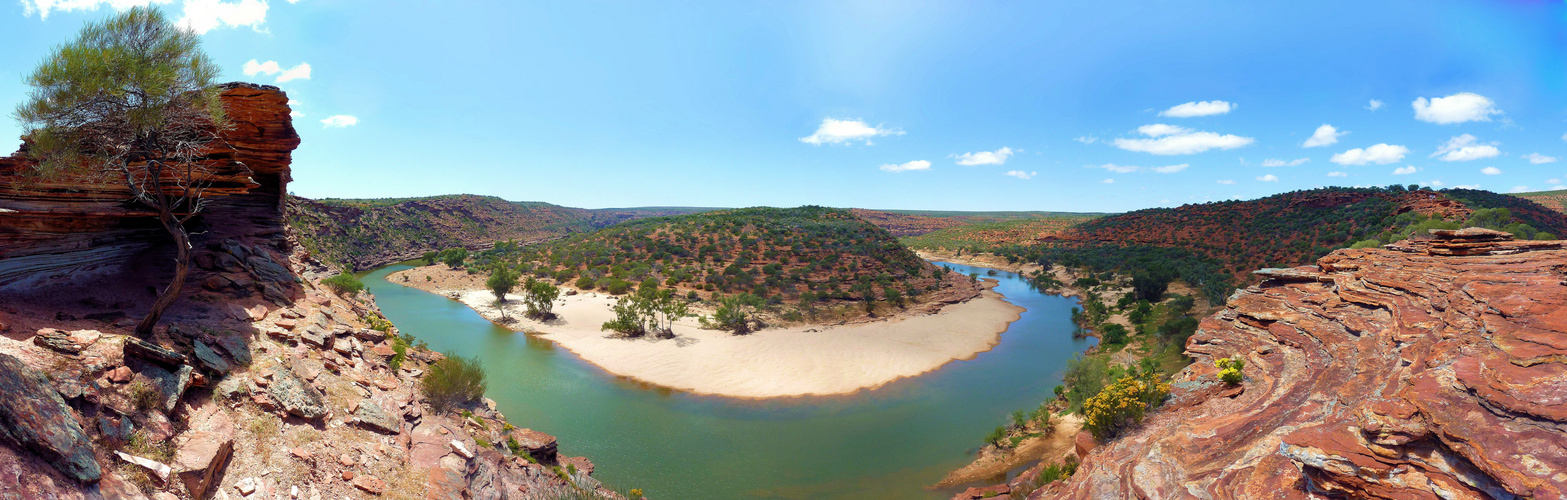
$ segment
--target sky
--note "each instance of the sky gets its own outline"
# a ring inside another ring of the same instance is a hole
[[[84,25],[134,5],[152,4],[203,37],[203,48],[224,70],[223,79],[277,85],[289,94],[302,144],[294,156],[292,192],[305,197],[401,197],[470,193],[579,207],[816,205],[894,209],[1114,212],[1261,196],[1328,185],[1474,187],[1501,192],[1567,188],[1567,5],[1560,1],[1471,0],[1260,2],[1235,1],[823,2],[615,2],[243,0],[21,0],[0,13],[0,109],[12,110],[27,97],[26,74]],[[22,130],[10,116],[0,120],[0,137],[18,137]]]

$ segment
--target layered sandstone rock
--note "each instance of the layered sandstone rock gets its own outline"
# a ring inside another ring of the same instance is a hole
[[[1035,498],[1392,498],[1567,498],[1567,263],[1567,251],[1537,242],[1514,242],[1489,232],[1438,233],[1436,241],[1398,243],[1395,249],[1340,250],[1320,259],[1317,266],[1263,272],[1263,284],[1233,294],[1226,310],[1205,320],[1187,347],[1196,362],[1177,376],[1170,401],[1140,428],[1087,454],[1082,468],[1067,484],[1044,487]],[[1212,361],[1229,355],[1247,358],[1243,393],[1223,392]]]
[[[155,257],[168,239],[149,209],[128,203],[129,191],[114,179],[80,175],[45,180],[29,174],[32,162],[20,151],[11,157],[0,157],[0,285],[26,280],[32,283],[80,279],[95,272],[118,269],[135,256]],[[233,127],[220,136],[228,147],[213,147],[203,158],[210,171],[206,214],[194,222],[190,232],[203,234],[197,244],[229,238],[280,237],[283,229],[281,212],[288,182],[291,152],[301,142],[292,125],[286,94],[274,87],[241,83],[223,84],[222,102]]]

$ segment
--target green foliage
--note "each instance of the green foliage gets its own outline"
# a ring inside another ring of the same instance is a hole
[[[1140,300],[1151,302],[1156,302],[1160,301],[1170,282],[1175,277],[1173,273],[1160,267],[1149,269],[1144,269],[1133,274],[1133,296]]]
[[[603,324],[601,329],[615,331],[627,336],[638,336],[651,331],[661,338],[670,338],[674,336],[672,326],[675,321],[690,316],[688,302],[675,295],[672,290],[643,287],[635,293],[621,298],[613,308],[616,318]]]
[[[1105,323],[1100,326],[1101,339],[1104,344],[1111,345],[1123,345],[1127,343],[1128,339],[1128,333],[1126,328],[1122,325],[1115,323]]]
[[[484,369],[478,358],[465,358],[448,352],[445,358],[432,365],[422,381],[421,391],[432,407],[439,411],[444,411],[453,407],[474,402],[483,396],[486,386]]]
[[[985,436],[984,441],[986,443],[998,446],[998,447],[1002,446],[1005,441],[1007,434],[1006,428],[1003,426],[998,426]]]
[[[527,310],[526,314],[530,317],[544,319],[551,319],[555,316],[552,311],[555,299],[559,298],[561,292],[558,286],[528,277],[524,285],[524,299]]]
[[[423,254],[420,259],[424,261],[426,266],[433,265],[437,262],[437,257],[439,254],[439,252],[433,251],[428,251]]]
[[[162,396],[158,389],[142,380],[139,379],[132,382],[128,387],[129,398],[133,404],[138,410],[145,411],[159,407],[161,403]]]
[[[506,302],[506,296],[517,286],[519,275],[517,272],[504,265],[498,265],[493,268],[489,277],[486,281],[486,286],[495,295],[498,302]],[[533,280],[529,278],[530,284]]]
[[[1215,366],[1221,370],[1218,375],[1220,380],[1231,386],[1239,385],[1243,380],[1244,377],[1242,371],[1245,365],[1245,360],[1239,356],[1235,356],[1230,358],[1220,358],[1215,361]]]
[[[707,326],[737,334],[745,334],[752,331],[751,309],[760,302],[759,298],[747,294],[740,296],[731,296],[720,299],[718,307],[715,311],[712,322],[707,324]]]
[[[394,337],[394,341],[393,345],[394,355],[388,362],[389,367],[394,373],[398,371],[406,358],[406,352],[409,346],[400,338]]]
[[[357,293],[365,287],[362,281],[352,274],[348,273],[343,273],[321,280],[321,284],[325,285],[340,295],[349,295]]]
[[[464,248],[450,248],[440,252],[436,258],[451,268],[461,268],[469,256],[468,250]]]
[[[1353,249],[1376,248],[1380,248],[1383,244],[1382,242],[1376,239],[1368,239],[1354,242],[1349,248]]]
[[[1064,395],[1068,402],[1068,410],[1079,413],[1083,404],[1087,399],[1100,392],[1109,382],[1111,376],[1120,372],[1112,370],[1106,357],[1102,356],[1087,357],[1077,356],[1069,361],[1063,377]]]
[[[596,280],[589,276],[584,275],[578,278],[575,283],[575,287],[581,290],[586,291],[592,290],[595,286]]]

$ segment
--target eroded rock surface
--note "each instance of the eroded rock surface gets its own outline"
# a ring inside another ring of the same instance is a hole
[[[35,453],[67,476],[83,482],[94,482],[100,479],[102,472],[94,456],[92,444],[65,403],[42,374],[28,367],[12,355],[0,354],[0,437]]]
[[[1387,249],[1341,250],[1320,259],[1317,266],[1269,272],[1261,285],[1234,293],[1223,312],[1207,318],[1186,348],[1197,361],[1176,377],[1171,400],[1139,429],[1088,453],[1081,470],[1063,487],[1046,488],[1048,498],[1389,498],[1412,499],[1493,498],[1567,498],[1567,252],[1554,242],[1514,242],[1494,234],[1473,231],[1438,234],[1436,240],[1401,242]],[[1244,392],[1232,398],[1219,394],[1214,358],[1246,357]]]

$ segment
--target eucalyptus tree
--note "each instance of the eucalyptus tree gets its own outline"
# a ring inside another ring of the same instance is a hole
[[[107,184],[123,183],[132,202],[154,211],[162,227],[173,239],[176,250],[174,278],[159,294],[144,319],[134,328],[137,335],[149,334],[167,308],[176,301],[190,269],[191,243],[185,224],[203,210],[214,171],[201,159],[215,148],[227,148],[219,134],[229,126],[214,80],[221,70],[201,49],[198,34],[174,24],[155,8],[133,8],[84,27],[76,39],[59,46],[25,79],[32,89],[13,115],[29,137],[28,154],[37,162],[33,173],[43,177],[76,176]]]

